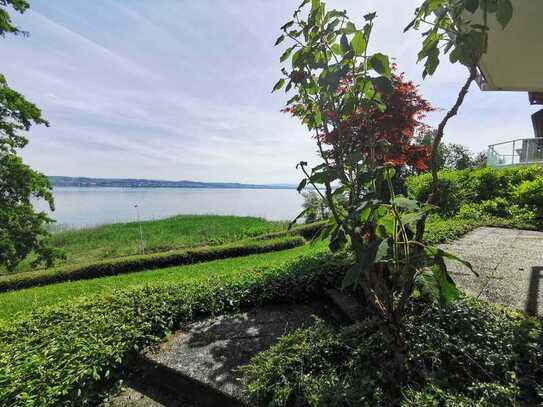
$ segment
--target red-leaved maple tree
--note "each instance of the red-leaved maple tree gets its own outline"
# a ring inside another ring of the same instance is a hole
[[[404,73],[395,73],[396,66],[391,76],[392,88],[390,92],[384,92],[379,89],[385,110],[381,111],[377,106],[358,107],[347,117],[341,119],[341,131],[335,129],[327,134],[320,133],[320,142],[326,145],[341,145],[345,147],[345,151],[358,151],[364,154],[368,153],[369,134],[378,141],[386,141],[388,145],[386,152],[381,155],[378,160],[381,164],[388,162],[397,167],[409,166],[419,171],[427,171],[430,160],[430,147],[416,143],[415,137],[418,133],[426,131],[428,127],[423,121],[428,113],[435,110],[428,101],[421,96],[418,86],[406,79]],[[298,104],[288,105],[283,111],[298,116],[297,112],[303,111]],[[331,111],[327,114],[333,121],[337,116],[337,112]],[[346,87],[340,87],[337,92],[342,92]]]

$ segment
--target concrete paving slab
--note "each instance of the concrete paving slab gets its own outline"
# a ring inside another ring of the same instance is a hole
[[[543,232],[527,231],[514,229],[492,228],[484,228],[477,229],[456,241],[440,247],[470,262],[481,277],[477,278],[464,266],[456,262],[447,260],[447,264],[452,275],[460,288],[474,296],[501,304],[511,306],[535,315],[543,315]]]

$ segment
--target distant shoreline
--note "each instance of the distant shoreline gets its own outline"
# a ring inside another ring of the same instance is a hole
[[[55,176],[50,176],[49,179],[53,187],[67,187],[90,188],[131,188],[135,189],[142,188],[173,188],[196,189],[291,189],[295,189],[296,185],[286,184],[250,184],[234,183],[212,182],[200,182],[183,180],[179,181],[154,180],[140,179],[119,179],[97,178]]]

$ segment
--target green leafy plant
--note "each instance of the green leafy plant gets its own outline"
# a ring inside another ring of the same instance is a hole
[[[455,257],[423,243],[424,222],[431,207],[394,192],[395,163],[386,161],[392,144],[389,137],[382,137],[385,125],[387,134],[394,134],[388,122],[381,123],[383,118],[376,113],[391,114],[388,96],[394,89],[392,68],[387,56],[381,53],[370,53],[368,48],[376,14],[371,13],[364,16],[365,24],[359,28],[348,18],[345,12],[335,10],[327,11],[323,1],[303,1],[295,11],[292,19],[281,28],[282,33],[275,43],[280,44],[286,40],[290,43],[281,57],[282,62],[291,62],[282,69],[283,76],[274,87],[274,92],[282,88],[295,93],[287,103],[289,111],[303,122],[314,135],[322,163],[309,170],[303,161],[298,164],[305,177],[298,187],[299,192],[310,184],[330,208],[331,218],[322,235],[330,238],[330,247],[333,252],[349,247],[355,255],[355,263],[345,275],[343,286],[362,290],[365,298],[380,321],[386,338],[397,355],[397,361],[400,366],[406,346],[402,337],[401,321],[417,278],[424,274],[434,280],[444,304],[458,298],[458,293],[445,267],[444,257]],[[374,124],[362,127],[363,131],[352,131],[352,117],[365,117]],[[396,131],[414,132],[419,122],[411,120],[400,124]],[[425,104],[413,113],[426,110]],[[306,209],[298,217],[304,216]]]
[[[514,311],[505,310],[497,306],[472,300],[462,300],[441,309],[418,300],[406,318],[406,337],[409,344],[405,371],[406,382],[399,397],[395,398],[390,391],[395,379],[389,372],[394,368],[390,361],[392,356],[381,331],[377,325],[368,321],[338,331],[321,321],[311,328],[297,331],[282,338],[268,350],[255,356],[244,370],[248,382],[247,392],[253,404],[271,406],[478,406],[540,405],[543,400],[543,334],[541,322]]]

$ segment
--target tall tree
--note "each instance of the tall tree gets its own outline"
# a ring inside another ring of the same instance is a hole
[[[10,88],[4,76],[0,74],[0,265],[11,271],[26,257],[32,252],[36,253],[35,264],[44,262],[49,266],[59,254],[47,244],[48,231],[45,226],[53,221],[43,212],[36,212],[32,205],[31,198],[44,199],[53,211],[54,205],[50,182],[44,175],[31,169],[18,155],[18,151],[27,145],[28,140],[23,133],[29,130],[32,125],[48,125],[47,121],[42,118],[41,111],[33,104],[25,99],[23,95]],[[22,13],[28,8],[28,2],[21,0],[0,0],[0,35],[4,36],[6,33],[19,34],[24,33],[12,24],[8,11],[9,6]]]

